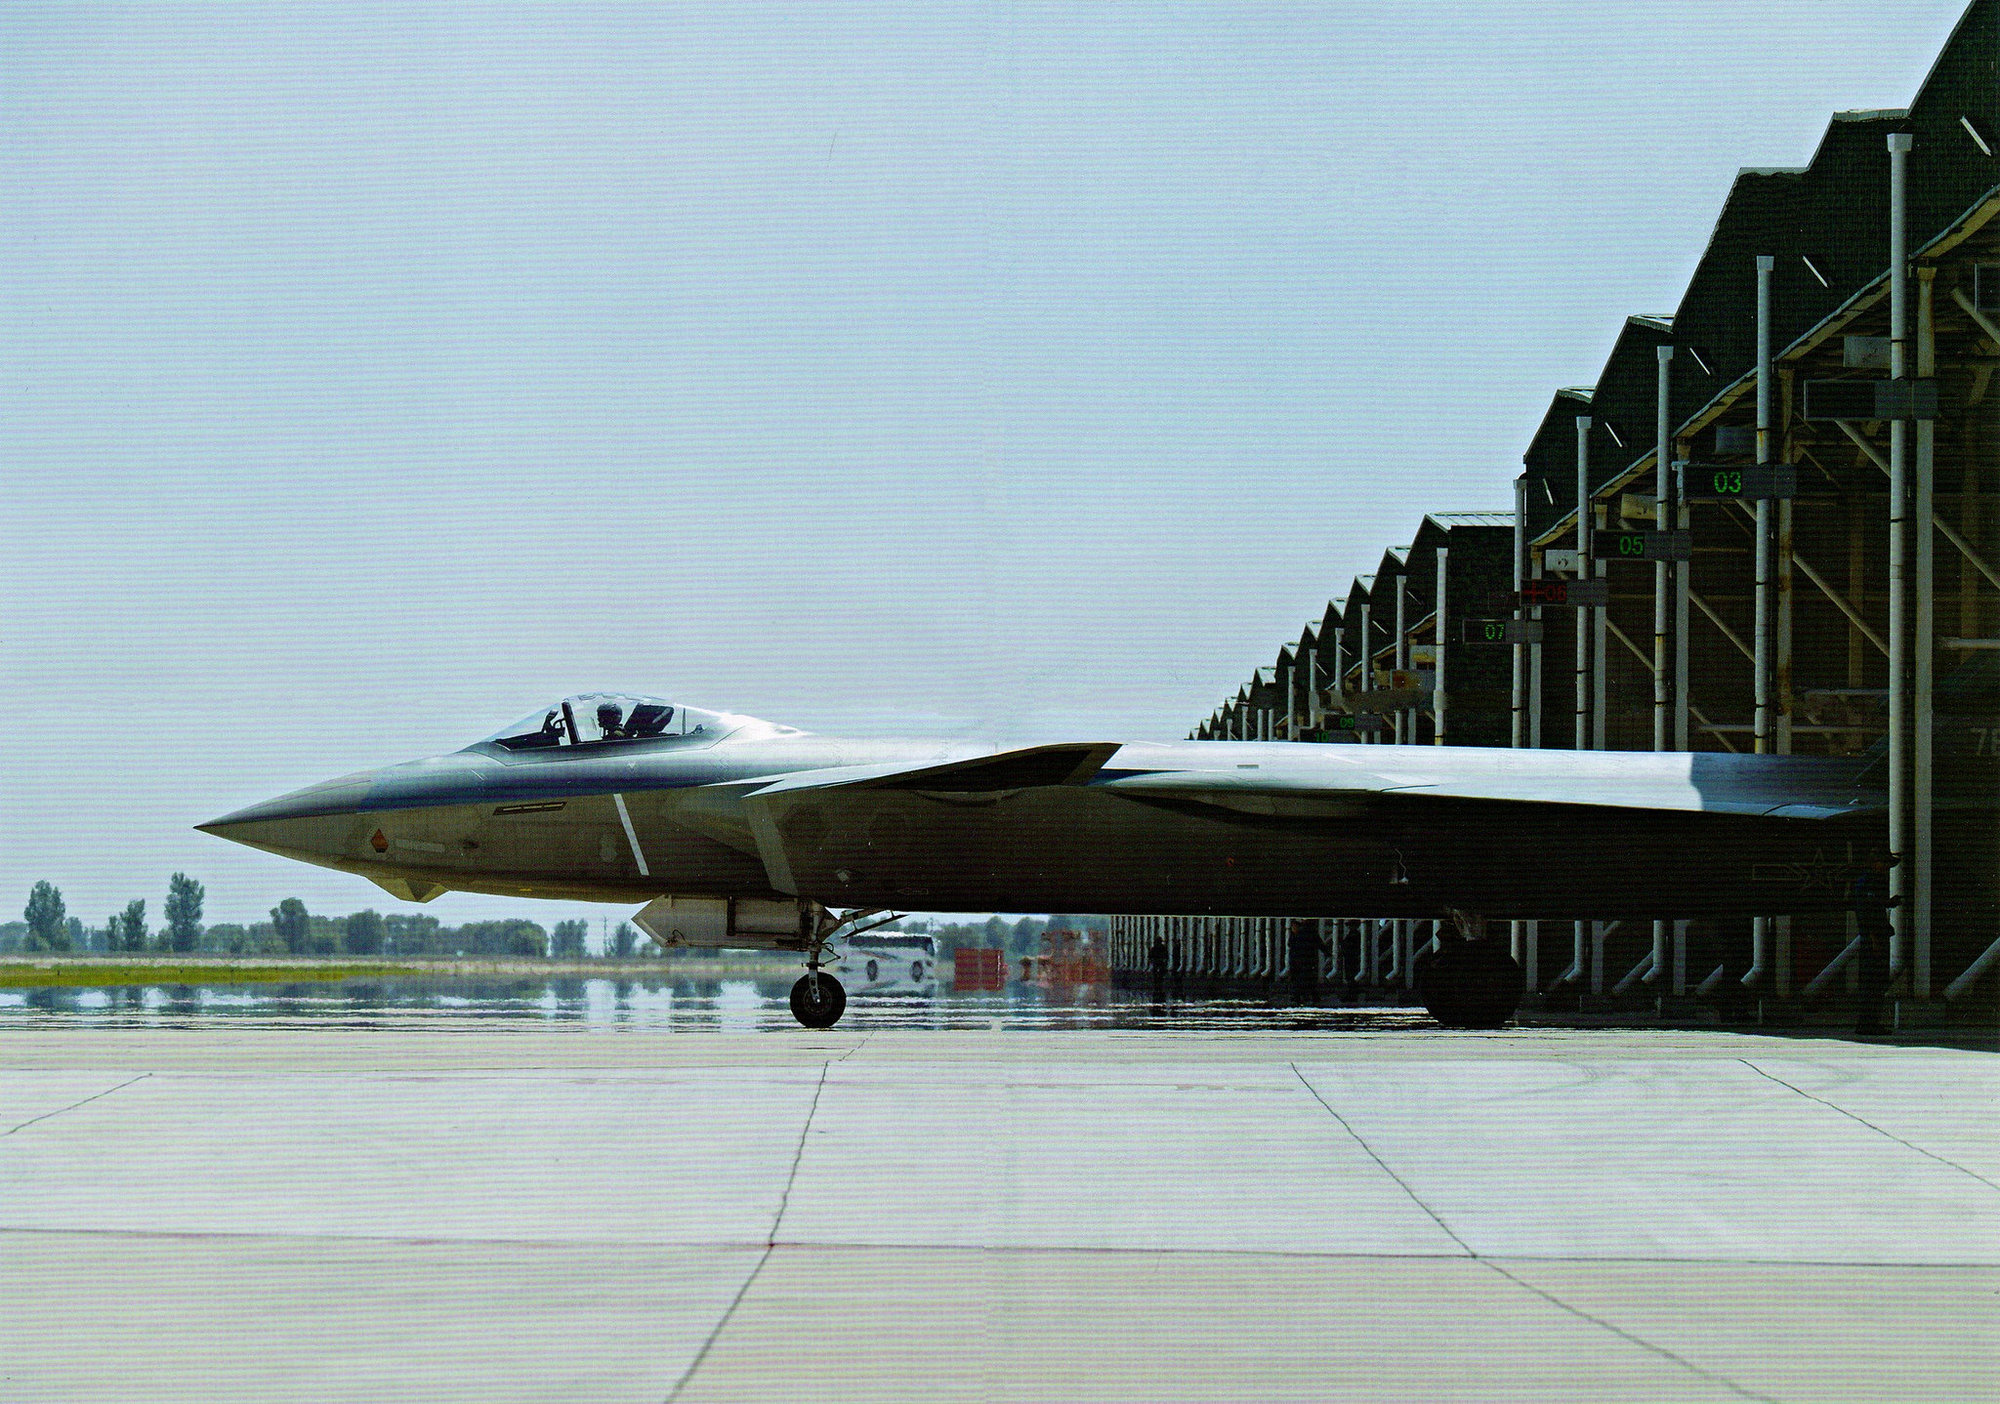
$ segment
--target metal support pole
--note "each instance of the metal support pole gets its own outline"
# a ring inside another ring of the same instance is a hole
[[[1344,643],[1346,623],[1345,618],[1345,601],[1342,601],[1342,625],[1334,634],[1331,679],[1331,690],[1338,709],[1344,713],[1345,676]]]
[[[1656,349],[1655,530],[1669,532],[1672,526],[1673,478],[1670,455],[1670,368],[1674,347],[1664,344]],[[1654,587],[1653,691],[1653,750],[1660,753],[1668,749],[1670,715],[1669,710],[1668,632],[1669,562],[1656,561]],[[1652,962],[1645,979],[1657,983],[1659,975],[1669,967],[1669,925],[1663,920],[1653,922]]]
[[[1510,748],[1522,748],[1526,740],[1526,698],[1527,646],[1518,642],[1512,646],[1510,733]],[[1527,477],[1523,473],[1515,480],[1515,512],[1513,540],[1512,580],[1517,602],[1513,615],[1516,620],[1524,619],[1525,613],[1517,603],[1524,583],[1526,546],[1526,503]]]
[[[1754,751],[1759,754],[1770,753],[1771,498],[1761,497],[1756,500],[1754,553],[1755,559],[1753,692],[1754,696]],[[1756,255],[1756,462],[1762,466],[1770,461],[1771,355],[1771,278],[1775,262],[1772,255]]]
[[[1594,606],[1591,610],[1593,629],[1592,658],[1592,742],[1593,749],[1603,750],[1608,748],[1607,721],[1609,687],[1608,670],[1609,653],[1607,645],[1609,610],[1607,606]],[[1594,563],[1595,578],[1609,587],[1609,560],[1597,559]]]
[[[1403,575],[1397,575],[1394,580],[1395,596],[1395,640],[1391,666],[1399,671],[1408,669],[1407,580]],[[1415,712],[1398,705],[1394,721],[1394,740],[1398,744],[1414,741]]]
[[[1776,583],[1776,610],[1772,690],[1775,702],[1774,741],[1776,753],[1790,755],[1793,750],[1794,705],[1793,682],[1794,608],[1795,595],[1794,501],[1784,498],[1776,506],[1776,537],[1774,548]]]
[[[1905,421],[1891,420],[1889,516],[1889,729],[1888,746],[1889,848],[1894,855],[1908,852],[1908,750],[1909,732],[1907,662],[1909,654],[1905,569],[1908,445]],[[1911,133],[1890,133],[1887,138],[1890,166],[1890,374],[1896,380],[1907,379],[1907,273],[1906,186],[1907,156],[1914,142]],[[1891,905],[1890,965],[1894,972],[1905,965],[1910,919],[1902,905]],[[1899,863],[1889,870],[1891,897],[1907,896],[1909,867]]]
[[[1658,972],[1656,953],[1649,948],[1640,958],[1612,988],[1613,996],[1622,995],[1636,982],[1651,982]]]
[[[1935,492],[1934,475],[1935,421],[1918,419],[1915,426],[1914,541],[1913,713],[1912,838],[1910,861],[1910,896],[1911,992],[1916,999],[1929,999],[1932,981],[1932,950],[1935,637]],[[1933,313],[1933,266],[1918,268],[1917,377],[1936,376]]]
[[[1358,692],[1365,693],[1372,688],[1372,673],[1374,649],[1371,628],[1372,601],[1364,597],[1361,607],[1360,654],[1358,661]],[[1366,743],[1373,744],[1377,736],[1372,732],[1360,732],[1361,739]],[[1365,705],[1357,703],[1357,720],[1366,713]]]
[[[1761,915],[1752,918],[1752,962],[1739,981],[1743,986],[1751,986],[1762,980],[1770,965],[1769,920]]]
[[[1674,661],[1673,721],[1674,750],[1684,752],[1690,750],[1690,718],[1691,692],[1689,608],[1691,593],[1691,559],[1675,562],[1675,589],[1673,635]],[[1692,510],[1677,490],[1676,522],[1681,530],[1691,529]]]
[[[1996,939],[1986,947],[1978,957],[1955,979],[1946,988],[1945,997],[1950,1000],[1958,999],[1990,968],[2000,959],[2000,939]]]
[[[1297,684],[1298,662],[1295,654],[1292,666],[1287,669],[1287,706],[1285,739],[1289,742],[1298,740]]]
[[[1434,616],[1434,688],[1433,693],[1434,745],[1447,745],[1447,662],[1448,546],[1438,546],[1436,550],[1436,582]]]
[[[1320,730],[1323,714],[1319,689],[1317,665],[1318,649],[1316,644],[1307,649],[1307,726],[1310,731],[1316,732]]]
[[[1580,582],[1591,579],[1588,467],[1588,445],[1591,417],[1578,415],[1575,419],[1576,437],[1576,546],[1578,566],[1576,576]],[[1575,707],[1573,748],[1579,751],[1588,749],[1590,713],[1590,643],[1586,612],[1579,607],[1575,613]]]
[[[1544,744],[1544,648],[1541,641],[1529,644],[1528,746],[1532,748],[1542,748]],[[1538,552],[1533,555],[1531,566],[1533,580],[1541,580],[1544,573],[1542,555]],[[1544,617],[1544,608],[1537,604],[1530,613],[1530,617],[1539,623]]]
[[[1664,533],[1672,529],[1672,473],[1670,465],[1670,365],[1674,348],[1666,344],[1657,348],[1655,529]],[[1662,752],[1668,749],[1669,721],[1669,677],[1667,651],[1669,561],[1656,561],[1654,601],[1654,751]],[[1656,970],[1664,963],[1656,961]]]
[[[1530,920],[1524,923],[1521,961],[1525,978],[1525,993],[1537,993],[1539,989],[1539,920]]]

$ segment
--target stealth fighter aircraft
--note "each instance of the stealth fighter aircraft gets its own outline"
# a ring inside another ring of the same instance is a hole
[[[846,998],[822,960],[829,946],[894,909],[1447,918],[1466,939],[1434,959],[1425,997],[1489,1023],[1511,1014],[1522,986],[1501,942],[1483,939],[1489,919],[1683,918],[1804,913],[1843,906],[1842,868],[1858,849],[1880,842],[1886,802],[1862,761],[1746,755],[1233,742],[1072,742],[1007,749],[927,741],[841,740],[649,697],[596,692],[567,697],[460,751],[331,780],[219,818],[201,829],[276,854],[366,876],[399,898],[421,902],[450,890],[644,905],[633,920],[664,946],[786,948],[806,957],[791,1007],[805,1025],[830,1027]]]

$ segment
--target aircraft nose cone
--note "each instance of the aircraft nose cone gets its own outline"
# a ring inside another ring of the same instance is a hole
[[[311,861],[323,861],[348,855],[356,814],[365,806],[375,773],[365,772],[330,780],[261,802],[195,826],[200,831],[249,846]]]

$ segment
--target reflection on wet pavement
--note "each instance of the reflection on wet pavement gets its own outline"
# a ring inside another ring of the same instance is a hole
[[[0,992],[0,1028],[28,1023],[157,1027],[333,1025],[347,1027],[402,1027],[513,1021],[661,1031],[788,1033],[799,1029],[787,1006],[791,978],[699,980],[663,977],[643,980],[579,978],[370,981],[318,984],[29,989]],[[1326,1008],[1242,999],[1154,1000],[1144,993],[1083,986],[1063,991],[1017,983],[1002,991],[958,992],[938,981],[893,991],[852,991],[841,1031],[904,1029],[1040,1030],[1045,1029],[1380,1030],[1431,1026],[1421,1009],[1401,1007]]]

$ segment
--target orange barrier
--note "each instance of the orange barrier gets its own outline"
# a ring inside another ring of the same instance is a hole
[[[1007,974],[1004,953],[997,948],[961,948],[955,950],[953,954],[954,969],[953,984],[957,990],[1000,990],[1005,987]]]

